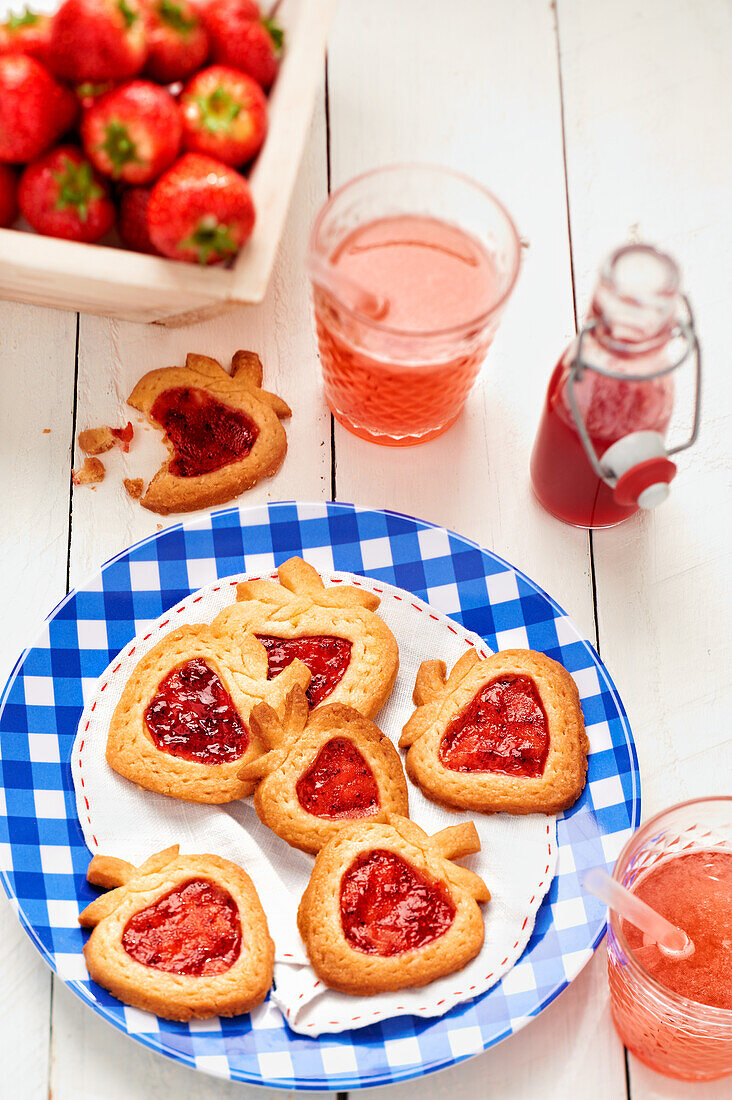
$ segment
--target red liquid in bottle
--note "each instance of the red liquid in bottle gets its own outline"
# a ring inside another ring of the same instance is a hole
[[[556,367],[550,381],[531,461],[531,475],[534,490],[541,504],[560,520],[582,527],[605,527],[617,524],[638,510],[637,505],[621,505],[615,500],[612,488],[597,476],[590,463],[577,430],[566,392],[569,367],[563,359]],[[588,371],[575,388],[580,409],[584,417],[593,447],[599,458],[616,441],[636,431],[652,430],[665,434],[671,416],[673,397],[673,382],[668,376],[636,382],[611,378]]]
[[[563,521],[580,527],[603,528],[622,522],[638,510],[638,503],[618,503],[613,492],[616,481],[663,450],[658,436],[665,437],[673,407],[673,369],[680,363],[676,339],[680,310],[679,271],[673,259],[649,245],[633,244],[617,249],[600,269],[588,320],[580,336],[567,348],[550,379],[531,461],[531,478],[538,501],[551,513]],[[581,439],[569,397],[571,389],[594,454],[608,481],[598,475]],[[656,433],[655,437],[627,439],[641,432]],[[619,444],[607,462],[602,458],[612,445]]]

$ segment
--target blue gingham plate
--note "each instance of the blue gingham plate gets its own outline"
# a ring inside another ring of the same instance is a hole
[[[605,932],[605,907],[581,891],[580,876],[591,865],[611,866],[641,814],[637,759],[629,725],[617,691],[597,654],[555,602],[525,576],[492,553],[449,531],[406,516],[337,503],[279,504],[223,510],[187,524],[170,527],[109,561],[88,584],[70,593],[51,615],[35,646],[21,656],[3,694],[0,721],[3,788],[0,792],[0,866],[4,885],[21,922],[46,961],[79,997],[123,1032],[175,1060],[225,1078],[291,1089],[338,1090],[395,1082],[444,1068],[487,1048],[519,1029],[557,996],[585,965]],[[269,1001],[247,1016],[187,1024],[168,1022],[126,1007],[89,979],[81,956],[84,936],[75,919],[95,894],[84,879],[90,856],[78,822],[69,759],[85,695],[118,652],[146,625],[210,579],[212,566],[220,578],[240,572],[265,573],[296,553],[319,567],[364,574],[410,591],[482,636],[490,648],[527,647],[545,652],[567,666],[577,681],[592,747],[584,796],[558,821],[559,871],[539,911],[531,940],[518,964],[491,990],[436,1019],[396,1018],[357,1031],[311,1039],[293,1033]]]

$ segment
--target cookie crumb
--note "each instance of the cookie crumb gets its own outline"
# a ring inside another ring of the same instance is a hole
[[[106,425],[102,427],[87,429],[79,433],[78,440],[80,449],[87,455],[97,455],[107,452],[118,442],[125,454],[129,452],[129,446],[134,434],[132,423],[128,421],[127,425],[123,428],[112,428]]]
[[[43,430],[43,434],[49,434],[51,433],[51,429],[50,428],[46,428],[44,429]]]
[[[144,482],[142,478],[125,478],[123,481],[124,486],[128,494],[132,499],[137,500],[141,497],[144,486]]]
[[[110,428],[107,425],[102,427],[88,429],[79,433],[78,442],[80,449],[87,455],[98,455],[104,453],[112,448],[115,443],[115,439]]]
[[[134,434],[134,429],[130,420],[124,428],[114,428],[110,429],[112,434],[120,444],[124,453],[128,453],[130,444]]]
[[[72,478],[73,484],[78,486],[88,484],[94,484],[102,482],[105,476],[105,468],[101,461],[97,458],[91,457],[87,457],[84,462],[83,466],[77,471],[72,471]]]

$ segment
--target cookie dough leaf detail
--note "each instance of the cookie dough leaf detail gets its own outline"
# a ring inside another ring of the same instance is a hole
[[[87,870],[87,881],[91,884],[104,889],[109,890],[126,884],[135,872],[136,868],[125,860],[96,854],[92,859]]]
[[[426,705],[431,702],[443,692],[447,678],[447,671],[445,662],[441,660],[426,660],[421,663],[418,672],[413,693],[413,701],[416,706]]]
[[[186,367],[191,370],[215,382],[229,377],[220,363],[216,360],[210,357],[196,353],[188,353],[186,357]]]
[[[302,733],[306,726],[309,708],[306,695],[300,684],[296,684],[286,697],[282,719],[277,713],[274,708],[263,702],[254,707],[250,715],[250,726],[254,734],[269,751],[262,757],[243,766],[238,773],[240,779],[246,780],[263,778],[282,763],[292,745]]]

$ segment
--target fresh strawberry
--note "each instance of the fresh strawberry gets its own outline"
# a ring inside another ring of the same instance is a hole
[[[202,9],[202,16],[210,41],[212,58],[215,62],[229,66],[249,74],[266,90],[270,88],[277,74],[284,36],[282,30],[271,19],[261,18],[258,5],[249,0],[213,0]]]
[[[224,66],[209,66],[194,76],[185,87],[180,100],[183,118],[183,144],[187,150],[204,153],[235,167],[241,166],[252,158],[262,146],[267,130],[267,104],[265,96],[257,82],[247,75]]]
[[[188,0],[152,0],[146,11],[147,34],[149,51],[146,69],[147,76],[164,85],[185,79],[202,67],[207,58],[209,50],[208,38],[200,15]]]
[[[18,194],[21,212],[32,227],[41,234],[79,241],[92,242],[98,240],[110,231],[117,215],[106,182],[96,175],[90,162],[74,146],[60,146],[28,166],[21,177]]]
[[[122,81],[134,77],[142,68],[147,55],[147,47],[143,0],[65,0],[53,20],[50,55],[52,68],[60,77],[74,82],[115,80]]]
[[[42,62],[47,63],[51,30],[51,19],[48,15],[31,12],[26,8],[21,15],[11,14],[6,21],[0,25],[0,55],[10,52],[21,53],[31,56]]]
[[[180,149],[182,127],[180,110],[176,102],[165,89],[147,81],[137,80],[102,95],[84,114],[81,125],[81,136],[85,151],[97,170],[116,179],[132,184],[144,184],[152,181],[173,163]]]
[[[83,110],[85,110],[92,106],[95,101],[108,92],[115,88],[118,85],[113,81],[94,82],[90,81],[85,81],[75,86],[73,90]]]
[[[71,126],[78,112],[78,104],[72,92],[57,82],[43,65],[34,58],[20,54],[0,55],[0,162],[23,163],[37,158]]]
[[[139,187],[133,187],[125,190],[122,194],[119,206],[118,232],[124,244],[128,247],[136,251],[156,254],[157,250],[150,239],[147,224],[147,209],[151,192],[151,188]]]
[[[231,168],[206,156],[189,152],[157,181],[152,191],[147,212],[148,231],[153,244],[163,255],[175,259],[208,265],[228,260],[236,254],[251,234],[256,217],[249,187],[245,179]]]
[[[8,166],[0,164],[0,227],[8,227],[15,221],[18,212],[17,201],[17,181],[14,173]]]

